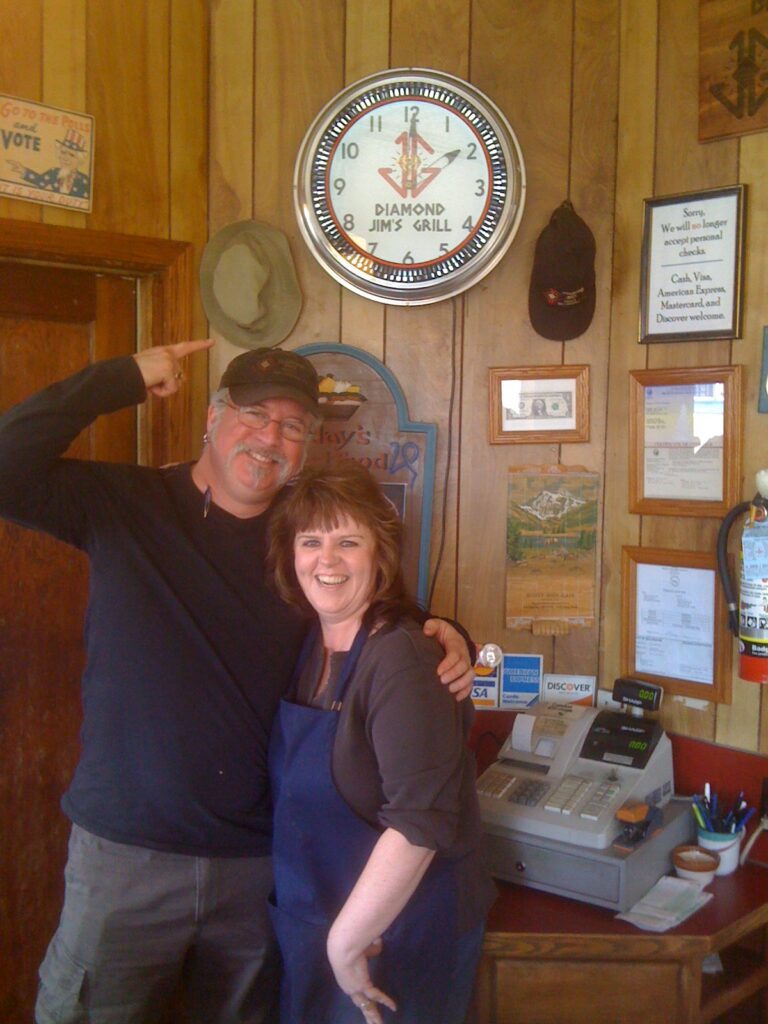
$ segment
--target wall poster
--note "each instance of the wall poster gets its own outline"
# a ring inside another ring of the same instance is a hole
[[[40,104],[33,101],[0,94],[0,194],[23,200],[88,212],[92,206],[94,118],[86,114]]]
[[[384,364],[365,351],[341,343],[317,343],[300,347],[295,350],[310,359],[320,376],[320,401],[322,421],[310,446],[308,463],[312,465],[352,458],[370,469],[379,482],[385,494],[395,505],[404,523],[403,569],[408,592],[424,607],[428,599],[429,559],[437,429],[436,425],[411,421],[400,384]]]
[[[596,544],[599,489],[599,475],[579,467],[551,466],[510,467],[508,481],[506,555],[506,627],[510,629],[535,629],[539,620],[558,621],[569,625],[594,626],[596,574]]]

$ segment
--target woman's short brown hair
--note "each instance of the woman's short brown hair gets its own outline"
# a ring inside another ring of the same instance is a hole
[[[351,459],[329,465],[306,467],[293,484],[288,485],[278,500],[271,519],[268,563],[282,599],[307,611],[312,610],[304,595],[296,576],[294,566],[294,540],[298,533],[319,529],[328,530],[336,528],[342,519],[347,518],[370,529],[375,541],[376,580],[370,606],[363,621],[369,626],[374,623],[391,625],[414,607],[405,590],[401,567],[402,524],[394,505],[384,496],[372,473]]]

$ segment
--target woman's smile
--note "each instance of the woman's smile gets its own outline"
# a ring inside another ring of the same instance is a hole
[[[359,622],[370,602],[376,575],[375,561],[376,545],[371,529],[345,517],[332,529],[318,527],[299,532],[294,541],[295,570],[298,581],[307,599],[318,614],[322,624],[338,625],[344,622]]]

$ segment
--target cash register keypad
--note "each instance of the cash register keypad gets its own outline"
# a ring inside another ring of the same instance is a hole
[[[549,788],[548,784],[537,780],[519,779],[506,798],[509,802],[527,806],[536,806]]]
[[[505,798],[508,802],[524,806],[543,806],[545,810],[566,815],[574,813],[577,806],[586,799],[579,812],[579,817],[588,820],[598,820],[620,789],[619,783],[612,781],[599,782],[574,775],[566,776],[555,785],[534,779],[518,778],[505,772],[488,769],[478,783],[478,793],[498,799]]]
[[[600,816],[609,805],[621,787],[617,782],[603,782],[599,784],[587,803],[582,809],[580,813],[580,817],[591,820],[598,820]]]
[[[581,799],[585,796],[591,785],[589,780],[576,776],[565,776],[549,796],[544,806],[546,810],[556,811],[566,815],[571,814]]]
[[[483,774],[477,785],[478,792],[484,795],[498,799],[502,797],[510,786],[516,781],[514,777],[505,772],[490,769]]]

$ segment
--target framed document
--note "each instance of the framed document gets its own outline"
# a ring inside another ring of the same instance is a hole
[[[520,367],[511,369],[489,368],[489,438],[491,444],[529,444],[547,442],[579,442],[589,440],[589,367],[585,365],[569,366]]]
[[[622,551],[622,673],[661,685],[668,692],[715,702],[731,703],[731,655],[724,603],[716,575],[716,557],[714,553],[627,547]]]
[[[722,517],[740,498],[742,411],[740,366],[630,371],[630,423],[629,436],[630,452],[629,509],[639,514]]]
[[[644,203],[640,307],[640,342],[720,339],[741,337],[745,186],[741,184],[703,192],[646,199]]]

